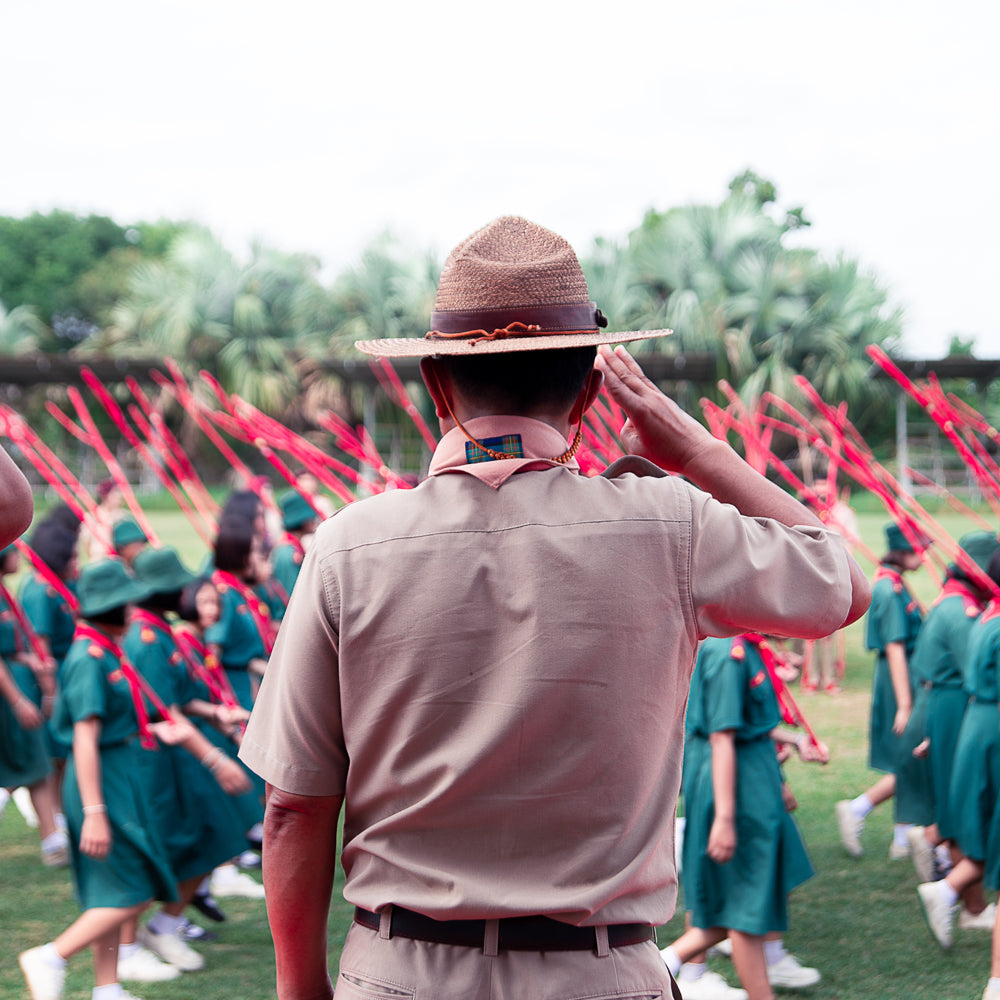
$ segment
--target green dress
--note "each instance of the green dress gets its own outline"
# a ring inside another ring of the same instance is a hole
[[[50,773],[51,767],[44,736],[44,726],[37,729],[25,729],[19,723],[12,707],[5,699],[0,699],[0,788],[30,787],[40,782]],[[27,638],[22,635],[13,611],[0,593],[0,660],[4,663],[22,694],[36,705],[40,705],[40,690],[34,675],[29,667],[17,659],[20,650],[26,648]]]
[[[71,755],[66,767],[63,790],[63,803],[67,821],[76,896],[82,908],[133,906],[153,898],[169,901],[176,900],[175,879],[144,788],[139,755],[146,752],[140,746],[135,706],[118,658],[85,637],[73,642],[64,662],[62,684],[53,716],[57,737],[71,745],[74,723],[95,717],[102,721],[99,742],[102,792],[112,833],[112,847],[107,857],[99,860],[83,855],[78,848],[84,818],[75,763]]]
[[[948,801],[954,752],[968,697],[964,691],[962,674],[969,635],[982,608],[967,584],[959,580],[948,579],[922,625],[909,663],[911,680],[916,690],[913,712],[900,743],[900,756],[897,768],[896,817],[898,822],[928,825],[936,822],[944,838],[951,838]],[[926,736],[930,741],[929,757],[914,759],[912,751]]]
[[[1000,606],[992,601],[974,626],[970,635],[964,674],[966,691],[971,695],[961,724],[953,762],[949,809],[953,835],[963,853],[974,860],[986,862],[985,882],[993,888],[1000,888],[1000,845],[997,841],[998,829],[997,803],[1000,796],[1000,675]]]
[[[140,756],[145,776],[145,783],[176,880],[181,881],[205,874],[245,850],[244,827],[235,808],[212,775],[189,752],[178,746],[162,746],[154,751],[145,751]],[[159,616],[141,610],[131,624],[122,645],[126,654],[165,705],[183,705],[199,695],[179,652],[168,623]]]
[[[902,741],[893,733],[897,704],[885,651],[891,642],[902,642],[908,659],[912,654],[922,619],[921,612],[898,572],[889,566],[881,566],[876,576],[866,623],[866,648],[877,652],[874,674],[870,716],[870,735],[869,766],[875,769],[893,773],[897,770]]]
[[[683,785],[686,822],[682,859],[685,899],[694,927],[725,927],[753,935],[788,929],[787,894],[814,874],[798,828],[784,806],[781,774],[774,743],[769,735],[782,719],[767,671],[756,647],[740,637],[734,640],[713,638],[702,642],[692,680],[687,716]],[[710,733],[733,730],[736,754],[736,849],[731,861],[719,865],[707,856],[707,845],[715,813],[711,768]]]

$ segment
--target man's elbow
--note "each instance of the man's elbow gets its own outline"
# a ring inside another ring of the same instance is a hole
[[[848,615],[842,626],[847,626],[862,617],[869,607],[871,602],[871,585],[859,566],[852,560],[851,580],[852,588],[852,600]]]
[[[18,474],[5,492],[0,510],[0,548],[4,548],[25,533],[31,525],[33,514],[33,499],[30,487],[26,480]]]

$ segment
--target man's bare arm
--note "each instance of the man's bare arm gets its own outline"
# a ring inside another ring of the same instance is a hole
[[[268,915],[275,949],[277,972],[277,995],[280,1000],[331,1000],[333,991],[327,967],[327,925],[337,859],[337,830],[342,796],[306,796],[293,794],[268,785],[263,838],[263,877]]]
[[[662,392],[645,376],[637,362],[621,346],[613,350],[603,345],[599,350],[597,368],[604,374],[606,389],[629,417],[620,435],[627,450],[648,459],[666,470],[684,475],[700,488],[721,502],[731,504],[746,516],[768,518],[789,526],[825,527],[816,516],[792,496],[756,472],[726,443],[718,439]],[[871,597],[870,585],[861,568],[852,558],[848,557],[852,587],[852,603],[844,625],[853,622],[867,610]]]
[[[4,449],[0,445],[0,549],[4,548],[26,532],[31,523],[33,512],[33,499],[30,486],[17,466]]]

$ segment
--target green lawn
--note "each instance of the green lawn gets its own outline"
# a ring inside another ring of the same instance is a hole
[[[835,800],[860,793],[875,777],[866,767],[866,730],[871,657],[862,650],[860,625],[850,629],[847,679],[841,696],[799,696],[800,705],[819,734],[830,746],[834,759],[824,768],[792,761],[787,767],[788,779],[800,802],[797,814],[818,875],[794,894],[787,944],[804,963],[821,969],[822,983],[802,993],[818,1000],[915,1000],[979,998],[988,976],[990,937],[986,932],[956,932],[956,945],[946,954],[933,941],[923,922],[915,890],[918,881],[911,863],[887,861],[892,819],[884,807],[873,814],[864,834],[865,857],[855,862],[840,849],[833,811]],[[58,934],[76,915],[67,872],[50,872],[38,863],[37,840],[11,804],[0,821],[0,924],[5,945],[0,953],[0,998],[27,997],[16,963],[17,952]],[[165,984],[137,984],[135,992],[146,999],[259,1000],[273,996],[273,957],[262,903],[232,899],[225,904],[230,919],[219,927],[220,941],[199,947],[208,959],[205,970]],[[199,565],[205,549],[187,529],[179,514],[156,513],[155,523],[164,540],[177,545],[190,566]],[[337,891],[331,914],[330,963],[334,970],[351,911]],[[89,998],[90,962],[82,956],[72,960],[66,998]],[[863,513],[860,519],[865,540],[877,551],[883,550],[879,529],[885,518],[876,513]],[[933,587],[923,570],[912,577],[915,589],[925,602],[933,597]],[[940,515],[943,522],[957,537],[968,527],[955,516]],[[680,932],[680,916],[659,932],[662,945]],[[730,965],[721,959],[711,964],[736,984]]]

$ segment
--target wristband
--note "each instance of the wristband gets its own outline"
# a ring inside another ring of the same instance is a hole
[[[89,805],[85,805],[82,810],[85,816],[86,815],[108,812],[106,804],[102,803],[101,804]]]

